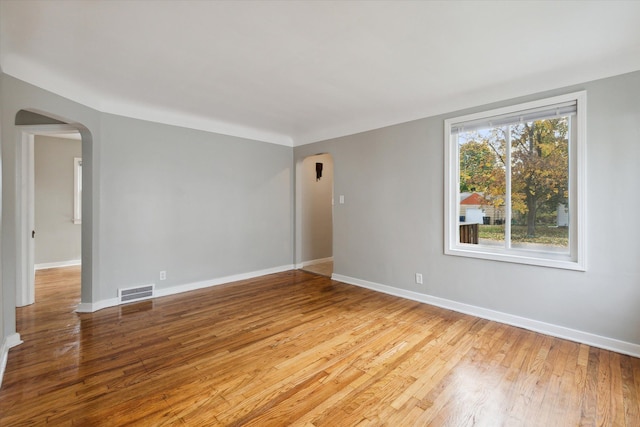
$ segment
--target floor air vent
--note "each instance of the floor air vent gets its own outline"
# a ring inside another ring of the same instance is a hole
[[[118,299],[120,304],[148,299],[154,297],[154,284],[124,289],[118,289]]]

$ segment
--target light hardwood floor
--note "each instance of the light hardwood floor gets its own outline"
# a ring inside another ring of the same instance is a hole
[[[306,271],[318,274],[327,277],[331,277],[333,272],[333,261],[328,261],[320,263],[311,265],[301,268]]]
[[[73,313],[78,300],[79,268],[39,271],[37,278],[37,304],[18,309],[18,329],[25,343],[10,350],[3,386],[0,390],[0,425],[159,426],[163,425],[342,426],[366,425],[411,426],[578,426],[639,426],[640,360],[626,356],[343,284],[308,272],[292,271],[86,314]]]

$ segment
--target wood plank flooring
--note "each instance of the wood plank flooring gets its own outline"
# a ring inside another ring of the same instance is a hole
[[[313,273],[328,277],[331,277],[333,272],[333,261],[327,261],[320,263],[306,266],[302,268],[302,270]]]
[[[357,426],[579,426],[640,426],[640,359],[606,351],[332,281],[328,278],[301,271],[293,271],[84,314],[73,313],[79,298],[79,268],[70,268],[38,271],[35,305],[18,309],[18,329],[25,343],[10,350],[4,382],[0,391],[0,425],[162,426],[167,425],[208,426]]]

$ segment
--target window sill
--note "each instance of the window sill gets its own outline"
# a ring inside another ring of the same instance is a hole
[[[545,256],[536,256],[536,252],[514,250],[508,251],[499,249],[485,248],[471,247],[467,248],[463,245],[445,249],[445,254],[449,255],[513,263],[578,271],[586,271],[585,262],[572,259],[567,255],[547,253],[539,253]]]

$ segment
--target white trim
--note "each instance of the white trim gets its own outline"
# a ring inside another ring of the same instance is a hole
[[[35,195],[34,154],[35,134],[27,128],[18,133],[16,170],[17,178],[16,205],[17,230],[16,241],[16,307],[21,307],[35,303],[35,292],[34,283],[35,279],[34,260],[34,241],[32,233],[35,228],[34,193]]]
[[[587,97],[586,90],[534,101],[447,119],[444,120],[444,150],[445,154],[444,175],[445,186],[444,197],[444,254],[460,256],[580,271],[586,271],[586,121],[586,103]],[[548,252],[512,248],[480,246],[459,243],[459,231],[458,222],[460,205],[459,194],[459,175],[458,148],[452,139],[451,127],[458,123],[478,120],[563,103],[570,101],[576,101],[575,138],[571,136],[569,150],[575,150],[574,154],[570,155],[569,176],[570,194],[570,254],[556,254]]]
[[[573,177],[573,181],[577,188],[573,193],[574,199],[570,201],[576,208],[576,226],[571,230],[576,233],[577,239],[573,239],[574,241],[576,253],[576,264],[582,266],[586,272],[587,264],[587,234],[586,230],[587,224],[587,119],[587,91],[578,92],[577,103],[577,126],[576,130],[577,144],[575,145],[576,153],[570,160],[574,160],[573,171],[577,175]],[[571,222],[571,215],[569,219]]]
[[[156,288],[154,298],[173,295],[181,293],[205,288],[253,278],[291,270],[295,267],[291,264],[252,272],[239,274],[198,282],[189,283],[165,288]],[[118,297],[98,301],[93,303],[85,303],[81,302],[76,308],[76,312],[83,313],[88,313],[97,311],[106,308],[120,305]]]
[[[156,297],[166,296],[205,288],[253,278],[275,273],[279,273],[285,271],[293,270],[293,265],[285,265],[268,269],[234,275],[198,282],[175,286],[167,288],[156,289]]]
[[[1,387],[6,366],[8,359],[8,353],[10,349],[14,347],[23,343],[20,337],[19,333],[15,333],[6,337],[2,343],[0,350],[0,387]]]
[[[554,253],[543,253],[549,257],[536,257],[537,252],[531,251],[518,251],[512,247],[507,254],[504,250],[494,249],[489,247],[471,248],[458,247],[456,248],[445,248],[445,254],[497,261],[508,262],[545,267],[556,268],[579,271],[586,271],[585,266],[576,261],[572,261],[564,259],[553,259]]]
[[[74,176],[73,193],[74,197],[73,210],[73,218],[72,222],[77,225],[81,224],[82,211],[81,208],[82,180],[82,157],[74,157],[73,161],[74,165]]]
[[[82,302],[78,304],[75,311],[78,313],[90,313],[98,311],[107,308],[117,306],[120,304],[118,298],[111,298],[109,299],[102,300],[92,303],[86,303]]]
[[[35,264],[35,270],[39,270],[55,268],[60,268],[65,267],[76,266],[81,265],[81,259],[71,260],[54,262],[44,263]]]
[[[338,281],[403,298],[424,303],[489,320],[498,322],[552,336],[636,357],[640,357],[640,344],[623,341],[540,321],[480,307],[442,298],[406,290],[333,273],[332,280]]]

